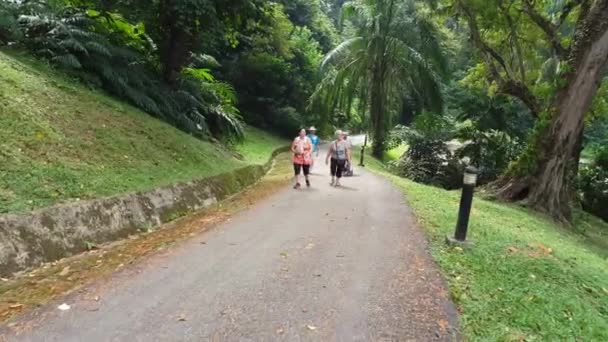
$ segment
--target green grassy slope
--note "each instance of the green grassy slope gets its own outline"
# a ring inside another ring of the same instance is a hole
[[[180,181],[209,176],[234,169],[249,163],[264,163],[271,151],[287,142],[250,128],[247,141],[237,148],[244,160],[236,159],[233,153],[210,143],[200,141],[132,107],[96,91],[92,91],[33,60],[16,54],[0,51],[0,213],[21,212],[67,200],[82,199],[148,189]]]
[[[477,195],[472,209],[469,238],[475,242],[474,249],[465,251],[458,248],[447,248],[444,242],[446,235],[453,234],[459,202],[459,191],[452,192],[419,184],[388,174],[380,162],[368,157],[367,166],[389,177],[404,193],[430,238],[432,252],[449,284],[452,297],[461,310],[461,324],[466,340],[485,341],[608,341],[608,225],[588,215],[580,214],[572,228],[566,229],[539,215],[520,207],[483,200]]]

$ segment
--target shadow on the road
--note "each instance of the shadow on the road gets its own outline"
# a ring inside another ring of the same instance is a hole
[[[341,185],[338,187],[335,188],[339,190],[352,191],[359,191],[359,189],[357,188]]]

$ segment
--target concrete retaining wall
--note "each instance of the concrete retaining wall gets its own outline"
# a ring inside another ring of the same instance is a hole
[[[272,159],[265,165],[252,165],[221,175],[160,188],[150,191],[134,193],[107,198],[75,202],[53,206],[22,215],[8,215],[0,216],[0,276],[6,277],[15,272],[44,263],[60,259],[85,250],[88,242],[97,244],[117,240],[140,232],[157,228],[163,224],[187,213],[207,207],[255,183],[267,172],[271,165]],[[281,148],[273,153],[273,157],[277,154],[286,150]]]

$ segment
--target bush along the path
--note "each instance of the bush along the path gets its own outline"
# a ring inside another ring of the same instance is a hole
[[[578,188],[580,195],[583,209],[599,217],[608,222],[608,146],[605,145],[596,155],[595,158],[590,165],[586,165],[581,168],[578,179]]]

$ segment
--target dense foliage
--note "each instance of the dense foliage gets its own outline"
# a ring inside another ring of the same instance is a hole
[[[8,44],[27,49],[93,86],[99,87],[130,102],[149,113],[200,137],[235,138],[242,136],[241,120],[289,134],[312,119],[307,118],[306,103],[317,81],[321,54],[333,46],[336,34],[332,21],[324,14],[320,0],[277,3],[258,0],[170,0],[145,1],[141,0],[56,0],[44,1],[1,2],[0,7],[0,45]]]
[[[103,89],[199,137],[229,140],[242,136],[241,121],[290,136],[302,125],[317,125],[325,135],[337,127],[369,132],[376,157],[395,144],[408,144],[408,152],[395,164],[400,173],[419,181],[450,188],[459,186],[461,168],[468,163],[481,169],[480,181],[505,200],[520,200],[560,220],[568,220],[576,185],[587,210],[600,214],[608,205],[602,196],[607,167],[596,160],[608,131],[608,84],[605,72],[608,56],[608,1],[516,0],[276,0],[33,0],[0,2],[0,44],[28,50],[87,83]],[[459,141],[460,149],[447,149],[446,142]],[[443,122],[445,128],[438,133],[430,122]]]
[[[345,21],[345,40],[325,56],[322,67],[325,75],[313,97],[313,108],[330,114],[343,113],[348,117],[356,110],[359,117],[366,118],[374,140],[373,151],[376,156],[382,156],[386,146],[386,136],[393,120],[408,95],[414,96],[423,108],[442,110],[442,101],[440,91],[440,76],[447,71],[447,65],[440,27],[433,21],[428,12],[420,9],[416,1],[381,0],[377,1],[363,0],[346,1],[342,9],[342,16]]]
[[[500,199],[514,201],[523,200],[528,205],[563,221],[571,219],[570,205],[577,185],[583,196],[584,208],[597,213],[608,208],[608,202],[600,199],[606,178],[603,165],[592,160],[608,133],[606,122],[608,94],[605,70],[608,56],[608,1],[509,0],[505,1],[446,0],[430,2],[436,6],[433,19],[440,20],[450,32],[443,44],[454,48],[455,54],[451,60],[449,81],[442,83],[443,114],[455,123],[455,133],[444,139],[456,138],[465,145],[457,153],[458,158],[481,168],[481,184],[497,179],[490,188]],[[398,119],[402,124],[409,125],[425,110],[416,110],[416,100],[406,96]],[[418,131],[420,137],[433,141],[434,137]],[[590,160],[593,166],[579,167],[581,160],[585,166]],[[572,182],[579,171],[579,182]],[[410,137],[408,143],[419,141]]]
[[[604,144],[596,153],[594,160],[588,165],[582,166],[578,179],[578,187],[583,209],[599,217],[608,222],[608,144]]]

